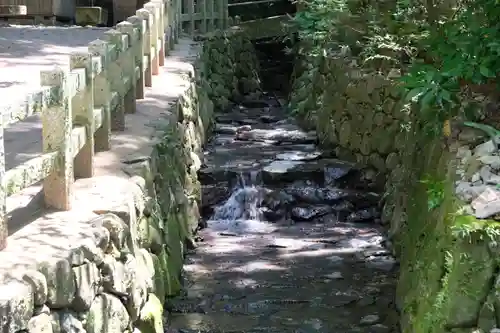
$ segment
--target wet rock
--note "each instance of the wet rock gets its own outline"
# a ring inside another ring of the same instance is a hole
[[[252,130],[240,133],[238,133],[236,137],[238,140],[249,141],[273,141],[277,143],[283,143],[283,142],[299,144],[304,144],[313,143],[317,141],[316,136],[299,130],[291,130],[291,131],[280,129],[264,130],[266,129],[252,129]]]
[[[333,272],[326,275],[325,274],[325,278],[332,280],[339,280],[344,278],[341,272],[337,271],[338,272]]]
[[[321,206],[300,207],[296,207],[292,208],[291,212],[291,216],[293,220],[300,221],[308,221],[318,217],[324,216],[332,211],[331,207],[326,205]]]
[[[227,125],[221,124],[216,124],[214,130],[215,133],[217,134],[236,135],[238,127],[234,126]]]
[[[267,207],[262,207],[261,210],[262,215],[264,216],[265,220],[272,222],[278,221],[279,220],[283,218],[286,214],[286,213],[285,209],[281,209],[273,210]]]
[[[340,166],[327,166],[324,168],[325,180],[325,185],[330,186],[335,184],[336,182],[344,177],[354,170],[354,166],[353,164],[345,163],[344,165]]]
[[[313,204],[320,204],[325,202],[322,190],[312,186],[299,187],[295,185],[287,188],[286,192],[292,196],[297,200],[301,202]]]
[[[331,205],[332,210],[335,212],[348,212],[353,210],[354,209],[354,205],[351,202],[347,201],[342,201]]]
[[[204,210],[219,204],[228,198],[230,194],[230,190],[227,183],[220,183],[216,184],[202,186],[202,202],[201,209]]]
[[[379,322],[380,321],[380,317],[378,315],[372,314],[373,315],[368,315],[362,318],[360,322],[361,325],[366,326],[375,324]]]
[[[380,213],[378,209],[374,208],[365,208],[367,209],[362,209],[355,212],[353,212],[347,216],[346,221],[349,222],[362,222],[370,220],[373,220],[379,217],[380,217]]]
[[[238,127],[237,126],[236,132],[239,133],[249,131],[253,128],[249,125],[243,125]]]
[[[293,182],[299,179],[306,179],[321,184],[325,183],[326,172],[330,172],[331,177],[331,170],[334,169],[339,170],[345,168],[349,169],[352,166],[346,166],[344,162],[334,159],[317,159],[313,160],[275,160],[263,168],[262,172],[262,176],[265,184],[271,184],[289,182]]]
[[[264,123],[274,123],[278,121],[280,119],[275,116],[269,115],[261,115],[259,118],[260,121]]]
[[[227,168],[223,167],[219,167],[210,165],[211,166],[206,166],[201,168],[198,172],[198,179],[202,184],[206,185],[210,185],[222,183],[231,182],[238,178],[238,170],[231,170]]]
[[[321,190],[324,201],[332,204],[340,200],[344,200],[348,201],[353,204],[357,208],[365,208],[373,206],[378,204],[380,200],[380,196],[376,193],[370,192],[362,192],[354,190],[349,190],[334,188],[326,188]]]
[[[249,109],[262,109],[267,108],[271,106],[268,100],[244,100],[239,104],[243,107]]]
[[[317,159],[321,157],[322,153],[317,151],[312,152],[292,151],[291,151],[279,154],[276,155],[276,159],[280,160],[291,161],[309,161]]]
[[[237,120],[238,116],[239,115],[234,113],[229,115],[228,114],[220,115],[215,115],[216,123],[223,124],[235,124],[235,117]],[[241,115],[240,116],[241,118]]]

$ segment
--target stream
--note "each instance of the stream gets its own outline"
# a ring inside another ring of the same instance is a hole
[[[203,186],[202,221],[197,248],[188,254],[185,265],[183,294],[167,305],[165,332],[193,333],[198,332],[295,332],[347,333],[354,332],[398,332],[394,301],[398,264],[384,247],[385,241],[379,219],[380,187],[374,172],[337,159],[317,147],[315,132],[304,132],[286,112],[281,100],[269,93],[257,98],[247,98],[229,112],[216,114],[215,134],[207,146],[199,176]]]

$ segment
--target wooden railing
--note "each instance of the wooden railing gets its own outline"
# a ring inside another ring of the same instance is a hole
[[[159,67],[164,64],[165,54],[177,40],[180,26],[180,6],[175,2],[165,2],[165,0],[155,0],[146,4],[132,16],[104,33],[103,40],[95,40],[89,44],[87,52],[70,54],[69,58],[70,68],[66,70],[58,68],[40,73],[43,96],[41,106],[43,151],[41,155],[5,172],[5,156],[3,134],[3,126],[0,127],[0,249],[5,248],[8,232],[6,213],[6,197],[43,180],[43,192],[46,205],[61,210],[68,210],[72,208],[72,190],[75,178],[88,178],[94,175],[94,153],[111,149],[110,138],[111,131],[123,131],[125,126],[125,114],[135,112],[135,100],[144,98],[144,87],[152,85],[152,75],[159,74]]]
[[[178,0],[183,2],[180,3],[181,9],[181,13],[182,31],[183,31],[191,35],[198,33],[202,34],[208,32],[218,29],[224,29],[228,27],[228,0]]]

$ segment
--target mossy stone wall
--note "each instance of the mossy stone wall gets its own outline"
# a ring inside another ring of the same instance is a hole
[[[315,126],[323,143],[334,146],[337,154],[340,158],[359,163],[372,166],[382,173],[389,173],[398,167],[402,140],[395,137],[402,135],[400,130],[402,123],[408,115],[402,111],[402,104],[398,101],[397,92],[391,74],[384,74],[362,69],[358,66],[355,59],[347,57],[322,57],[308,57],[306,68],[294,81],[293,92],[290,99],[291,108],[299,115],[306,115],[308,121]]]
[[[455,194],[457,148],[467,144],[459,140],[460,130],[452,137],[432,138],[423,131],[412,105],[402,102],[397,85],[399,72],[396,68],[381,72],[363,68],[356,57],[340,52],[333,56],[301,56],[296,65],[289,108],[317,131],[324,146],[336,152],[339,158],[353,161],[377,169],[385,180],[385,199],[382,219],[386,227],[395,254],[401,262],[396,302],[401,315],[400,328],[403,333],[440,333],[444,332],[467,333],[486,333],[500,326],[500,289],[498,244],[500,240],[498,223],[491,220],[478,220],[463,210],[464,205]]]
[[[202,60],[204,65],[203,69],[209,84],[205,89],[208,93],[208,97],[214,102],[215,107],[221,110],[225,110],[229,105],[231,100],[238,100],[244,95],[254,93],[260,90],[259,69],[259,63],[253,46],[247,34],[236,27],[232,27],[227,30],[214,32],[203,37],[204,42],[203,47]]]

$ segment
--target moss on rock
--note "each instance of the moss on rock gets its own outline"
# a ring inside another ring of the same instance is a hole
[[[163,307],[162,303],[155,294],[151,293],[148,296],[148,300],[141,310],[140,313],[139,319],[137,320],[136,327],[141,333],[163,333]]]

